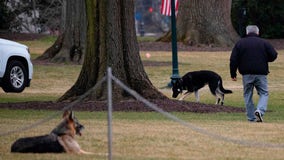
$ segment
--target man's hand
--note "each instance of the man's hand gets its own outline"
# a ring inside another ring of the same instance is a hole
[[[237,81],[237,79],[238,78],[234,77],[233,76],[232,81]]]

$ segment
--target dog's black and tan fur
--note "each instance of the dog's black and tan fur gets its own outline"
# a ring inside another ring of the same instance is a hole
[[[200,70],[202,71],[195,71],[186,73],[183,77],[176,80],[172,85],[172,90],[173,92],[172,97],[175,98],[180,94],[182,94],[183,89],[188,91],[184,94],[182,96],[179,100],[182,100],[191,93],[193,92],[195,93],[196,101],[199,102],[199,97],[198,90],[205,86],[207,83],[211,92],[216,98],[216,104],[219,104],[221,100],[221,105],[223,105],[224,101],[224,94],[233,93],[231,92],[233,91],[224,89],[222,83],[222,78],[216,73],[212,71],[204,70]]]
[[[21,138],[17,140],[13,143],[11,148],[11,152],[30,153],[61,153],[63,152],[79,154],[92,154],[92,153],[84,151],[80,148],[80,146],[75,139],[76,134],[81,136],[81,131],[84,127],[85,126],[81,125],[77,119],[72,111],[65,111],[63,115],[63,119],[61,123],[55,128],[52,130],[50,134],[41,136],[31,137]]]

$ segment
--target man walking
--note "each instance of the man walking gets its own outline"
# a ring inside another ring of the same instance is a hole
[[[246,108],[246,112],[248,120],[251,121],[263,122],[263,116],[267,110],[268,98],[269,93],[268,88],[267,76],[269,72],[268,62],[272,62],[276,59],[278,54],[274,48],[267,42],[259,37],[259,28],[255,25],[250,25],[246,27],[246,37],[243,38],[236,43],[232,51],[230,59],[230,72],[232,80],[235,81],[237,80],[237,68],[243,79],[243,94]],[[253,102],[253,94],[254,86],[258,92],[259,98],[256,110]]]

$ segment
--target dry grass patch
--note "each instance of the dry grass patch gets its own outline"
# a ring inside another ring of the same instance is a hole
[[[258,146],[250,147],[235,144],[214,139],[173,122],[169,121],[142,121],[114,120],[113,125],[113,151],[114,157],[120,158],[133,159],[139,157],[142,159],[195,159],[257,159],[279,159],[284,158],[282,154],[283,149],[265,148],[258,148]],[[210,133],[215,133],[223,136],[252,142],[257,141],[265,143],[284,143],[284,136],[280,134],[284,130],[279,128],[284,128],[284,124],[261,124],[242,122],[236,122],[214,121],[212,122],[193,122],[195,126],[200,126],[205,129]],[[96,150],[100,155],[106,153],[107,141],[106,137],[107,133],[105,129],[107,125],[105,121],[100,121],[95,123],[97,127],[92,129],[94,133],[94,139],[98,142]],[[270,152],[274,152],[273,156],[265,154]]]
[[[113,155],[114,159],[139,159],[143,160],[150,159],[167,159],[171,160],[204,159],[212,160],[239,159],[284,159],[283,149],[266,147],[264,148],[256,146],[250,147],[219,140],[214,137],[202,134],[175,122],[167,120],[127,120],[128,113],[119,113],[119,116],[124,115],[125,119],[113,118]],[[89,112],[76,114],[81,123],[85,126],[82,137],[75,137],[84,150],[90,151],[96,154],[92,156],[73,156],[65,154],[14,154],[10,153],[10,147],[13,141],[21,137],[41,135],[49,133],[59,122],[62,119],[59,117],[54,119],[33,129],[18,133],[0,137],[1,144],[0,149],[1,158],[6,159],[65,159],[69,157],[72,159],[80,158],[81,159],[107,159],[108,146],[107,129],[107,120],[96,114]],[[202,120],[202,117],[207,115],[200,115],[200,120],[196,119],[186,121],[195,126],[200,127],[210,134],[214,134],[234,139],[242,140],[248,142],[255,142],[280,144],[284,144],[284,137],[283,133],[284,123],[251,123],[244,121],[205,120]],[[11,120],[8,115],[1,119],[0,127],[2,132],[31,124],[49,115],[43,112],[33,111],[31,113],[22,115]],[[113,116],[116,117],[116,112]]]

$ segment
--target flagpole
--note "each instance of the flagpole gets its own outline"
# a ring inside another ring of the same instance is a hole
[[[175,4],[175,0],[171,0],[171,22],[172,38],[172,69],[171,84],[170,82],[169,86],[172,86],[173,82],[174,84],[178,78],[180,78],[179,74],[178,63],[178,59],[177,42],[176,25],[176,19]]]

